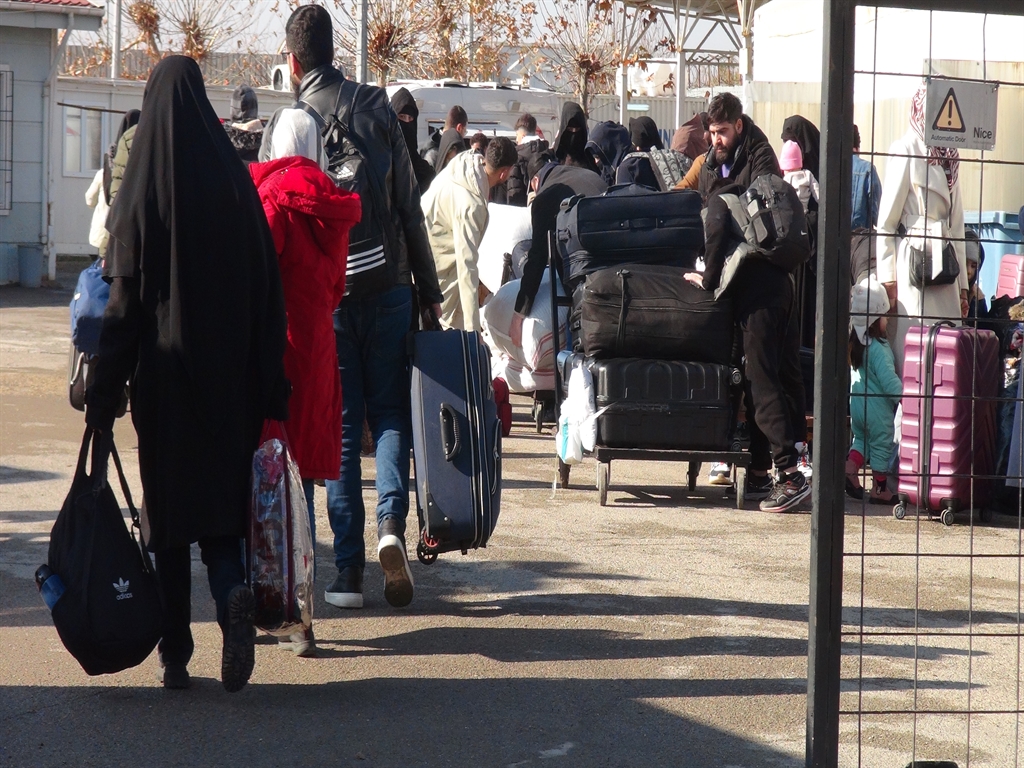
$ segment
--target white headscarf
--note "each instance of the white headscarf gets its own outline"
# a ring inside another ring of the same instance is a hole
[[[874,275],[870,275],[852,288],[851,295],[850,318],[850,328],[855,331],[862,345],[868,345],[867,332],[868,328],[877,320],[889,311],[890,305],[887,292]]]
[[[281,111],[275,124],[272,136],[271,159],[294,156],[304,157],[318,163],[322,170],[326,170],[327,163],[318,126],[314,118],[302,109],[290,108]]]

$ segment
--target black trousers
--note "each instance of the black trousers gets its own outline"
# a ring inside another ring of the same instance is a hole
[[[743,345],[747,414],[747,420],[751,441],[751,470],[766,471],[773,465],[779,470],[788,471],[797,465],[799,459],[794,443],[806,440],[805,396],[799,356],[800,343],[799,332],[800,324],[797,316],[791,282],[787,281],[789,297],[782,305],[754,308],[745,311],[741,308],[738,323]]]
[[[164,601],[164,632],[158,648],[163,664],[187,664],[194,650],[194,643],[190,629],[191,613],[191,557],[189,545],[154,552],[155,566]],[[209,586],[216,605],[218,623],[222,628],[225,622],[227,598],[232,588],[245,582],[241,540],[235,537],[213,537],[198,540],[202,561],[207,567]]]

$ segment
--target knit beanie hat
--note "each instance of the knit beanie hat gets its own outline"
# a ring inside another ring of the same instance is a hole
[[[850,318],[850,326],[856,333],[861,344],[867,345],[867,330],[877,319],[883,316],[889,311],[890,305],[887,292],[874,275],[869,275],[852,288],[851,295]]]
[[[793,141],[789,140],[784,143],[781,154],[779,159],[781,168],[783,172],[799,171],[803,166],[803,156],[799,145]]]
[[[258,118],[258,106],[257,97],[254,89],[246,85],[240,85],[233,91],[231,99],[231,109],[230,118],[232,122],[244,122]]]

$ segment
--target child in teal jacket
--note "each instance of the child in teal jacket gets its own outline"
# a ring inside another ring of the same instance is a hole
[[[846,466],[846,493],[855,499],[862,499],[865,492],[859,481],[860,472],[866,463],[872,468],[874,484],[869,497],[871,503],[892,504],[896,493],[887,488],[887,473],[895,448],[894,415],[902,394],[902,382],[896,372],[894,355],[886,340],[888,298],[884,289],[873,276],[854,286],[851,296],[851,331],[849,345],[851,372],[851,396],[850,405],[853,439]]]

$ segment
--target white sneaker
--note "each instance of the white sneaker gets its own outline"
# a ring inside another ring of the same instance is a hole
[[[732,471],[731,465],[726,463],[718,463],[713,465],[709,473],[709,483],[713,485],[722,485],[727,486],[732,485],[731,475]]]
[[[404,607],[410,604],[413,598],[414,590],[413,578],[406,550],[404,539],[399,535],[396,523],[389,517],[378,528],[379,543],[377,552],[384,574],[384,595],[387,602],[394,607]]]

